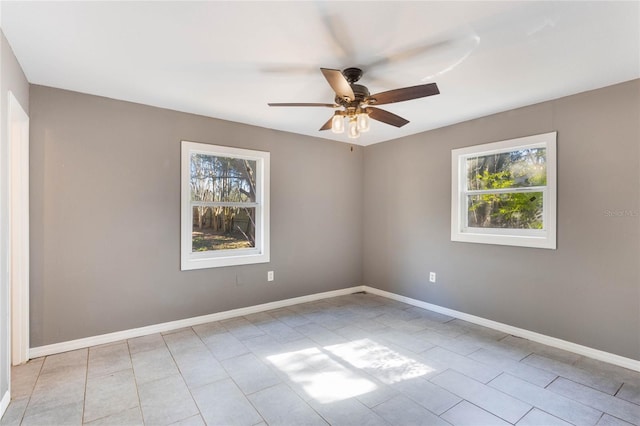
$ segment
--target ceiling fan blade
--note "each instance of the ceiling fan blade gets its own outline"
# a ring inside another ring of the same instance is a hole
[[[340,70],[321,68],[322,73],[338,97],[342,99],[348,99],[348,101],[352,101],[355,99],[355,95],[349,83],[344,76]]]
[[[328,130],[332,128],[332,124],[333,116],[318,130],[321,131]]]
[[[276,107],[325,107],[334,108],[339,106],[334,104],[320,103],[268,103],[269,106]]]
[[[351,41],[348,31],[350,27],[340,13],[330,13],[322,16],[322,20],[328,36],[328,41],[334,49],[333,57],[352,60],[356,55],[356,50]]]
[[[370,118],[396,127],[401,127],[409,123],[409,121],[397,115],[387,111],[377,108],[371,107],[367,107],[366,110]]]
[[[262,66],[260,69],[260,72],[270,74],[281,74],[302,75],[306,75],[318,72],[315,66],[299,64],[283,63],[281,64],[274,64]]]
[[[363,65],[362,68],[368,70],[382,66],[410,60],[427,54],[431,52],[437,53],[451,47],[453,40],[445,40],[443,41],[427,43],[421,45],[409,47],[386,57],[383,57]]]
[[[369,103],[375,105],[380,105],[406,101],[429,96],[436,95],[440,93],[436,83],[427,84],[386,91],[369,96]]]

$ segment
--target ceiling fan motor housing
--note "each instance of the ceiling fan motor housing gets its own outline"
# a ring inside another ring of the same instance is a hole
[[[349,101],[338,96],[335,97],[335,102],[340,105],[344,107],[355,107],[360,105],[365,99],[369,97],[370,93],[367,87],[362,85],[356,84],[351,83],[350,85],[356,98],[352,101]]]
[[[346,79],[349,83],[354,83],[358,81],[362,76],[364,72],[360,69],[355,67],[350,67],[342,71],[342,73]]]

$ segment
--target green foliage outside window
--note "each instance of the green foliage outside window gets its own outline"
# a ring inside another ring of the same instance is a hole
[[[535,148],[476,157],[467,159],[467,189],[468,223],[468,227],[491,228],[526,229],[543,229],[543,191],[531,191],[537,187],[546,187],[546,152],[544,148]]]

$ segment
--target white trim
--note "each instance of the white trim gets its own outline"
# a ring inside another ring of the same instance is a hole
[[[8,406],[10,402],[10,394],[9,390],[7,390],[0,401],[0,418],[4,415]]]
[[[18,365],[26,362],[29,358],[28,352],[29,348],[29,117],[11,91],[9,91],[8,108],[9,182],[8,186],[10,239],[9,248],[10,275],[9,296],[10,303],[11,365]]]
[[[100,335],[64,342],[32,348],[29,353],[32,358],[36,358],[102,344],[111,343],[127,339],[161,332],[165,332],[202,324],[261,312],[285,307],[297,304],[311,302],[323,299],[346,295],[364,291],[362,285],[348,288],[309,295],[241,308],[195,317],[148,326]]]
[[[557,158],[556,154],[557,146],[557,131],[548,133],[455,149],[451,150],[451,241],[552,249],[556,249],[556,214]],[[500,189],[488,191],[468,191],[466,187],[466,159],[471,156],[485,156],[490,154],[507,152],[519,149],[542,148],[546,148],[547,182],[546,187],[539,187]],[[467,195],[490,193],[532,192],[530,191],[543,192],[543,219],[544,229],[539,230],[527,229],[520,229],[516,230],[488,228],[484,229],[467,227]]]
[[[476,316],[414,299],[367,286],[363,286],[365,292],[395,300],[463,320],[500,331],[546,345],[568,351],[591,358],[636,371],[640,371],[640,361],[563,340],[535,332]]]
[[[160,332],[164,332],[197,325],[270,310],[323,299],[347,295],[359,292],[365,292],[384,297],[487,327],[536,342],[568,351],[636,371],[640,371],[640,361],[584,346],[549,336],[501,323],[393,293],[364,285],[288,299],[196,317],[154,325],[59,343],[32,348],[29,353],[31,357],[35,358],[122,340]]]

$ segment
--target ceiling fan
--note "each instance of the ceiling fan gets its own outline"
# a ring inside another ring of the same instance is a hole
[[[333,69],[319,68],[335,93],[334,103],[267,103],[273,107],[325,107],[337,109],[334,114],[319,130],[322,131],[331,129],[335,133],[343,133],[345,129],[345,121],[348,121],[347,131],[350,138],[358,138],[361,132],[369,131],[369,118],[397,127],[405,126],[409,121],[395,114],[375,107],[375,106],[405,101],[440,94],[436,83],[432,83],[402,88],[378,93],[371,95],[366,86],[356,84],[364,74],[360,68],[351,67],[342,71]]]

